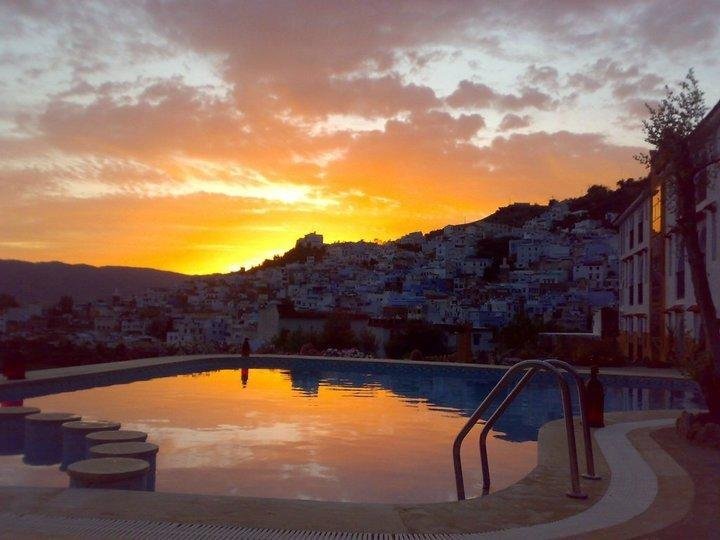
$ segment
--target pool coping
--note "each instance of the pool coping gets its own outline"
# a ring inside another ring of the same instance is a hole
[[[487,496],[460,502],[420,504],[364,504],[179,494],[48,488],[0,487],[0,531],[19,533],[24,519],[27,526],[46,526],[57,533],[88,520],[98,533],[110,526],[132,528],[183,527],[189,533],[237,533],[243,539],[254,531],[259,537],[294,538],[302,532],[302,538],[352,537],[409,538],[469,537],[546,538],[582,534],[603,536],[602,529],[610,526],[614,537],[651,533],[682,519],[692,499],[692,482],[682,468],[651,439],[650,433],[671,423],[679,411],[643,411],[608,414],[606,428],[595,432],[597,468],[603,479],[597,482],[583,481],[582,485],[590,497],[584,501],[564,497],[567,486],[567,452],[557,452],[565,445],[562,420],[546,423],[540,431],[537,467],[518,483]],[[604,454],[616,447],[626,453],[614,457],[612,470]],[[584,523],[583,514],[593,517]]]
[[[229,354],[197,354],[146,358],[114,362],[81,365],[28,371],[24,380],[7,380],[0,374],[0,389],[21,387],[44,381],[53,381],[61,379],[68,379],[90,375],[139,371],[148,368],[168,367],[223,360],[243,360],[244,356]],[[250,355],[249,360],[276,360],[288,362],[297,361],[323,361],[404,365],[438,367],[506,370],[512,366],[491,364],[443,362],[366,358],[356,358],[319,356],[261,354]],[[632,367],[608,367],[600,369],[603,376],[628,376],[690,381],[691,379],[674,368],[647,368],[630,366]],[[576,370],[582,374],[589,374],[589,367],[576,366]]]

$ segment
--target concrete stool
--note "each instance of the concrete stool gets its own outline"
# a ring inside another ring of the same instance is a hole
[[[110,443],[94,446],[90,450],[90,454],[92,458],[119,457],[141,459],[145,461],[149,464],[149,470],[147,478],[147,491],[155,491],[156,469],[156,458],[159,448],[157,445],[145,442],[125,442],[123,443]]]
[[[145,442],[147,439],[147,433],[139,431],[123,430],[117,430],[113,431],[100,431],[87,434],[85,439],[86,447],[86,457],[90,459],[90,448],[97,445],[109,443],[134,442]]]
[[[110,458],[91,459],[74,462],[68,466],[67,471],[69,478],[69,488],[78,488],[134,490],[141,491],[146,488],[149,465],[146,461],[138,459],[109,457]]]
[[[62,436],[63,444],[61,470],[64,470],[71,463],[85,459],[86,447],[85,439],[87,434],[98,431],[119,430],[121,425],[115,422],[105,421],[73,421],[62,424]]]
[[[0,455],[22,454],[24,446],[25,418],[27,415],[40,413],[40,409],[33,407],[14,406],[16,407],[0,407]]]
[[[81,417],[71,413],[59,412],[57,413],[44,413],[32,414],[25,417],[24,452],[24,462],[33,465],[47,465],[59,463],[62,458],[62,432],[61,427],[64,422],[79,421]]]

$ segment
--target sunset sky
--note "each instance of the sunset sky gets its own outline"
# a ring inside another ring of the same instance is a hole
[[[0,0],[0,258],[156,267],[190,273],[227,272],[287,250],[298,237],[316,229],[328,240],[393,239],[407,232],[475,220],[512,201],[540,202],[580,194],[592,183],[608,184],[643,172],[631,156],[642,147],[643,102],[659,98],[664,84],[678,80],[693,66],[711,106],[720,98],[720,1],[581,0],[478,2],[463,1],[369,2],[42,2]]]

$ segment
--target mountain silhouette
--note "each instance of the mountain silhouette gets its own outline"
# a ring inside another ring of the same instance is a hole
[[[76,302],[80,303],[109,297],[116,291],[123,296],[141,292],[150,287],[174,287],[191,277],[180,273],[152,269],[116,266],[105,266],[99,267],[83,264],[68,264],[60,262],[30,262],[15,260],[0,260],[0,293],[13,295],[20,304],[37,303],[44,305],[55,304],[62,295],[71,295]]]

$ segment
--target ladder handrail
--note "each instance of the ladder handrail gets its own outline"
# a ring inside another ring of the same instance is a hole
[[[578,394],[578,400],[580,411],[580,415],[583,431],[586,465],[586,473],[582,475],[585,479],[600,480],[601,476],[597,475],[595,471],[594,455],[590,427],[587,418],[587,401],[585,385],[583,379],[574,367],[567,362],[557,359],[546,359],[545,361],[554,366],[563,369],[569,373],[575,381]]]
[[[580,490],[576,448],[574,428],[570,395],[567,383],[558,369],[547,362],[540,360],[526,360],[518,363],[509,368],[500,380],[485,398],[471,416],[455,438],[453,445],[453,459],[455,471],[457,494],[459,500],[465,500],[465,494],[460,451],[463,440],[480,419],[482,415],[501,391],[510,382],[511,378],[516,372],[529,368],[548,371],[555,375],[561,394],[568,446],[569,461],[571,481],[571,490],[567,495],[578,498],[583,498],[587,497]],[[513,399],[533,376],[526,374],[511,392]],[[516,388],[521,384],[520,388]]]
[[[584,478],[598,480],[602,478],[595,474],[593,450],[589,425],[586,418],[586,399],[584,383],[582,378],[572,365],[558,359],[545,359],[544,361],[557,368],[567,371],[574,379],[577,387],[579,404],[581,412],[581,421],[583,430],[586,465],[586,473],[582,475]],[[531,368],[516,385],[483,426],[479,439],[479,445],[483,477],[483,492],[488,493],[490,485],[490,476],[487,449],[487,436],[499,418],[511,403],[538,371],[538,368]]]
[[[540,368],[534,367],[527,371],[501,403],[486,422],[482,429],[479,439],[479,445],[483,478],[483,494],[489,493],[490,481],[490,476],[486,440],[491,429],[499,418],[518,395],[536,374]]]

